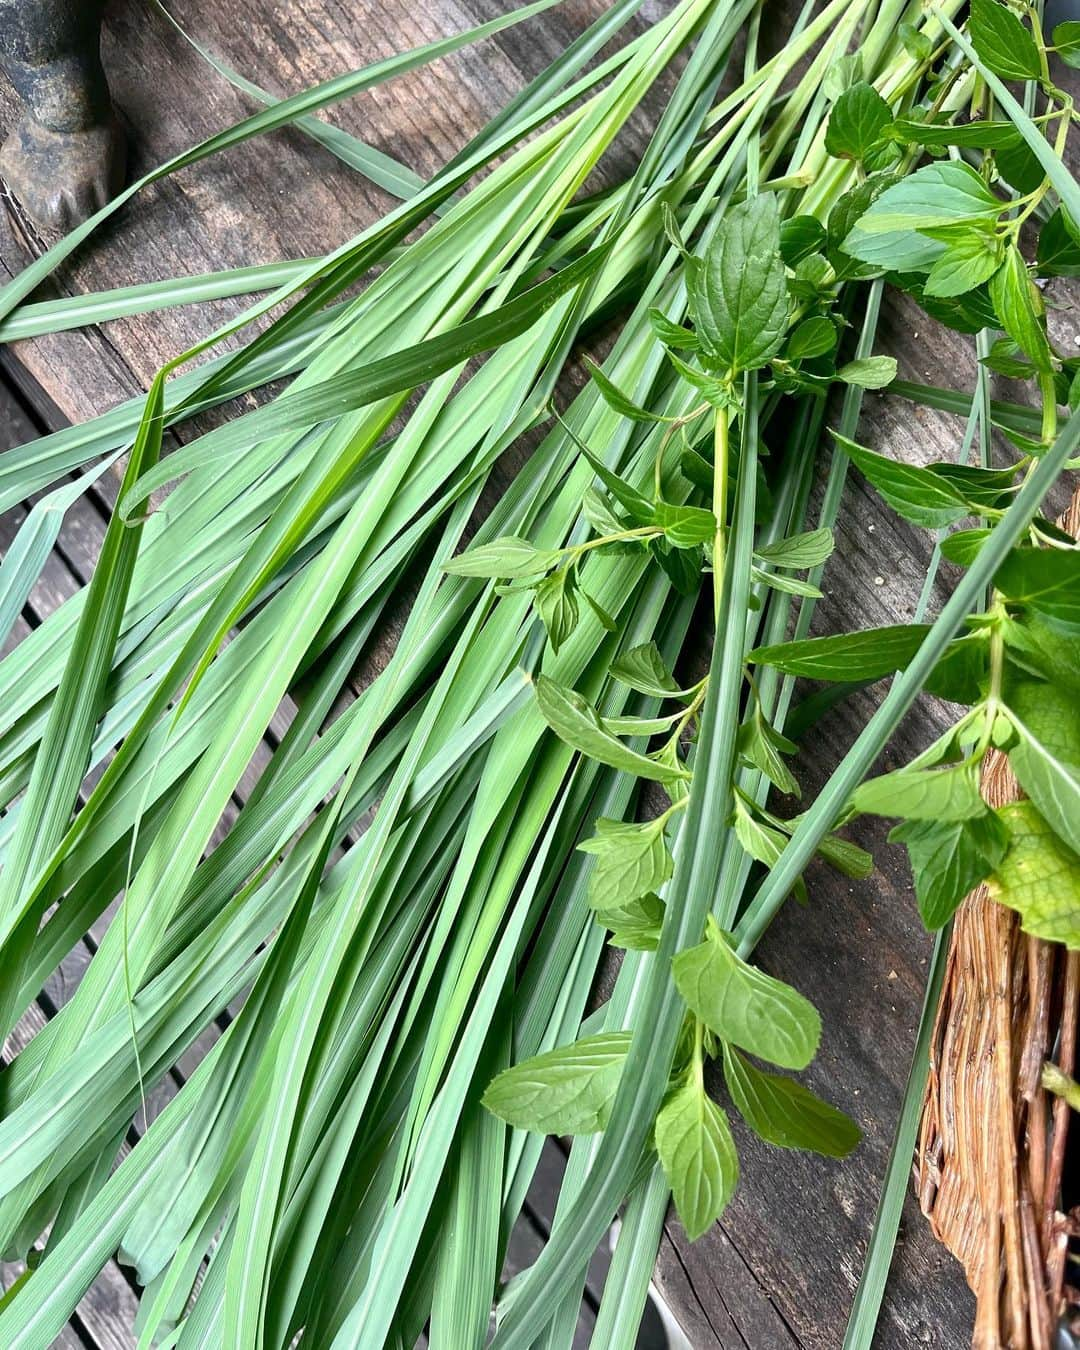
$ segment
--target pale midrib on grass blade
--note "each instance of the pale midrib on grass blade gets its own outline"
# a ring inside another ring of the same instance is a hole
[[[13,342],[134,315],[150,313],[160,309],[217,300],[283,286],[308,273],[321,259],[302,259],[257,265],[116,288],[100,292],[22,305],[0,324],[0,342]]]

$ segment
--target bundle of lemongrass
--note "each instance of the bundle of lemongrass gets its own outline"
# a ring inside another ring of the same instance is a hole
[[[1074,366],[1053,352],[1018,239],[1023,221],[1041,219],[1040,270],[1068,274],[1080,264],[1080,192],[1059,159],[1072,112],[1050,80],[1038,19],[980,0],[963,36],[959,1],[837,0],[804,8],[776,57],[758,62],[756,0],[685,0],[597,65],[590,61],[640,6],[620,0],[428,184],[308,114],[554,2],[540,4],[269,107],[159,169],[153,178],[291,121],[403,196],[399,207],[330,256],[294,267],[196,280],[201,296],[281,283],[263,302],[161,371],[144,402],[9,452],[0,462],[0,499],[6,506],[55,482],[0,568],[0,616],[16,615],[72,496],[130,447],[121,499],[92,581],[0,663],[0,782],[3,786],[0,1004],[7,1032],[67,951],[122,897],[78,992],[2,1073],[0,1224],[6,1251],[35,1255],[32,1272],[0,1305],[3,1346],[43,1348],[117,1250],[143,1283],[139,1345],[320,1346],[482,1346],[494,1308],[497,1346],[570,1345],[588,1257],[628,1200],[593,1344],[632,1345],[670,1192],[691,1236],[715,1221],[737,1181],[726,1111],[703,1090],[703,1059],[720,1056],[733,1107],[771,1143],[843,1155],[858,1139],[850,1120],[772,1067],[803,1069],[817,1049],[818,1016],[803,996],[747,964],[755,944],[814,854],[861,874],[870,860],[832,832],[848,810],[902,809],[927,922],[943,923],[967,886],[993,873],[999,896],[1037,924],[1047,896],[1024,893],[1016,873],[1037,856],[1074,879],[1071,748],[1030,711],[1026,685],[1063,690],[1076,639],[1076,559],[1037,511],[1080,440],[1080,420],[1056,426]],[[890,383],[895,363],[872,352],[884,275],[961,331],[1004,330],[986,361],[1038,379],[1042,413],[989,405],[985,372],[969,408],[984,461],[912,469],[855,445],[861,390]],[[849,459],[902,514],[932,527],[983,516],[943,548],[968,570],[933,624],[806,640]],[[784,727],[795,675],[863,682],[900,671],[885,701],[812,806],[795,821],[768,811],[768,791],[793,786]],[[15,309],[113,206],[0,291],[6,337],[185,299],[185,284]],[[503,1250],[547,1132],[576,1135],[549,1245],[526,1276],[500,1289]],[[946,743],[878,792],[859,783],[923,686],[972,705]],[[688,56],[635,174],[613,192],[581,196],[588,174],[665,67]],[[392,660],[345,713],[329,721],[348,675],[395,597],[406,562],[431,559]],[[550,412],[558,375],[591,317],[617,303],[629,312],[610,357],[560,420]],[[114,1167],[143,1094],[246,989],[241,1009],[164,1111]],[[1009,749],[1032,803],[1017,817],[989,819],[967,790],[990,743]],[[286,374],[285,392],[158,461],[164,426]],[[222,843],[206,847],[272,716],[290,692],[299,710]],[[546,423],[547,434],[460,555],[463,536],[493,463],[526,430]],[[687,689],[672,677],[704,582],[717,635],[708,674]],[[240,350],[175,377],[173,370],[293,295],[285,314]],[[625,953],[611,1001],[585,1016],[607,934]],[[889,1232],[884,1223],[850,1343],[866,1344]],[[992,425],[1004,427],[1022,455],[1007,471],[986,465]],[[671,803],[654,821],[636,822],[638,780],[658,783]],[[822,516],[807,529],[808,492],[819,453],[831,456]],[[825,393],[847,385],[835,443],[822,436]],[[938,828],[971,866],[943,879]],[[370,825],[342,857],[336,847],[374,807]],[[1026,112],[1000,78],[1029,80]],[[865,316],[850,353],[842,313]],[[355,300],[337,298],[380,265]],[[762,462],[762,436],[785,450]]]

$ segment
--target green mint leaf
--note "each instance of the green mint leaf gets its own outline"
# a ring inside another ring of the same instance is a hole
[[[786,846],[790,836],[802,819],[804,812],[784,821],[766,812],[767,824],[751,816],[737,797],[734,829],[741,845],[750,855],[771,868]],[[817,855],[828,864],[849,877],[860,879],[869,876],[873,871],[873,859],[870,853],[838,835],[830,834],[823,839],[817,850]],[[806,897],[805,886],[800,880],[793,889],[796,897],[803,901]]]
[[[672,873],[673,864],[661,821],[652,821],[640,824],[620,822],[599,818],[596,835],[580,844],[579,849],[596,857],[596,863],[589,883],[588,902],[596,911],[622,908],[645,895],[659,890]]]
[[[692,447],[687,447],[681,454],[679,461],[680,472],[694,485],[711,494],[713,487],[714,465],[698,451]]]
[[[538,550],[525,540],[515,536],[504,536],[468,550],[444,564],[444,571],[457,575],[479,577],[519,578],[537,575],[550,569],[559,558],[559,553],[549,550]]]
[[[1008,504],[1009,493],[1015,489],[1016,467],[994,470],[963,464],[951,464],[946,462],[926,466],[931,472],[958,492],[975,512]]]
[[[1009,763],[1022,788],[1058,835],[1073,851],[1080,852],[1080,718],[1075,697],[1066,690],[1040,681],[1020,680],[1010,685],[1008,692],[1009,717],[1017,737],[1009,750]]]
[[[665,910],[664,902],[654,894],[650,894],[613,909],[596,912],[595,918],[601,925],[610,930],[609,945],[629,950],[653,951],[657,949]]]
[[[736,799],[734,821],[734,830],[740,845],[750,857],[771,869],[779,858],[787,845],[788,839],[779,829],[764,823],[751,814],[741,800]]]
[[[833,532],[828,526],[794,535],[755,550],[755,557],[761,562],[778,567],[796,570],[811,568],[823,564],[832,554],[835,544]]]
[[[582,513],[597,535],[603,537],[621,532],[627,529],[627,523],[617,516],[609,498],[594,487],[589,487],[584,493],[582,499]],[[639,544],[633,541],[628,541],[628,548],[639,548]]]
[[[705,942],[676,954],[671,965],[678,990],[692,1012],[722,1039],[732,1042],[749,1053],[784,1068],[801,1069],[811,1062],[820,1040],[821,1020],[814,1006],[796,990],[740,959],[725,936],[711,920]]]
[[[822,83],[822,92],[829,101],[834,102],[851,86],[863,80],[863,65],[861,53],[857,52],[845,55],[830,63]]]
[[[832,351],[837,343],[837,331],[835,325],[824,316],[818,315],[805,320],[794,329],[788,339],[785,355],[791,360],[800,360],[820,356]]]
[[[789,1078],[761,1070],[725,1043],[723,1047],[724,1077],[733,1103],[748,1126],[763,1140],[778,1147],[810,1151],[829,1157],[845,1158],[856,1146],[862,1137],[860,1129],[850,1117],[821,1099],[804,1086]]]
[[[813,254],[799,261],[794,270],[794,275],[789,284],[789,289],[795,294],[814,299],[822,296],[831,299],[834,293],[835,283],[837,279],[832,263],[823,254]]]
[[[694,351],[699,350],[700,344],[695,333],[671,320],[655,307],[648,311],[649,321],[655,335],[666,347]]]
[[[768,586],[780,592],[814,598],[821,598],[822,593],[819,588],[807,582],[775,573],[771,573],[755,565],[751,565],[751,578],[754,582]]]
[[[779,858],[789,842],[789,836],[772,824],[767,824],[750,813],[742,799],[737,796],[735,804],[734,831],[739,844],[750,857],[771,869]],[[792,893],[801,905],[808,903],[808,895],[805,883],[800,876],[793,884]]]
[[[1063,62],[1073,68],[1080,68],[1080,22],[1074,21],[1066,21],[1055,26],[1052,35],[1052,41],[1058,55]]]
[[[925,691],[948,701],[969,705],[979,701],[987,678],[989,663],[989,645],[984,631],[953,640],[925,683]]]
[[[700,589],[703,552],[701,548],[682,548],[672,545],[667,538],[655,538],[650,541],[649,550],[679,593],[686,596],[696,595]]]
[[[872,855],[861,847],[837,835],[827,835],[822,841],[817,851],[820,857],[830,865],[845,875],[855,879],[862,879],[872,874],[874,865]]]
[[[1009,847],[987,884],[991,898],[1019,912],[1024,931],[1047,940],[1060,942],[1071,948],[1080,947],[1080,857],[1063,843],[1031,802],[1023,801],[1000,808],[997,815],[1008,834]]]
[[[1020,605],[1042,616],[1050,625],[1067,633],[1080,633],[1080,550],[1068,550],[1053,548],[1019,548],[1012,551],[998,569],[994,584],[1010,603]]]
[[[996,150],[994,156],[994,164],[1002,178],[1018,192],[1027,193],[1036,191],[1042,183],[1045,176],[1045,171],[1037,157],[1022,139],[1014,144],[1007,144]]]
[[[995,341],[986,357],[980,359],[980,363],[992,371],[1011,379],[1026,379],[1034,377],[1037,373],[1035,366],[1021,356],[1018,345],[1010,338],[1004,337]]]
[[[943,557],[949,561],[966,568],[972,564],[991,530],[984,528],[955,531],[940,542],[940,550]]]
[[[732,398],[729,386],[723,379],[699,370],[675,355],[673,351],[667,348],[666,353],[670,361],[682,378],[693,388],[697,389],[708,403],[715,407],[724,408],[731,406]]]
[[[677,1213],[689,1239],[694,1241],[701,1237],[721,1215],[737,1186],[739,1171],[737,1153],[725,1112],[708,1097],[699,1081],[692,1079],[668,1096],[655,1121],[655,1139],[658,1155],[674,1199]]]
[[[815,679],[847,682],[876,680],[892,674],[905,667],[915,654],[929,629],[927,625],[912,624],[891,626],[761,647],[749,652],[747,662],[773,666],[785,673]]]
[[[548,635],[553,652],[557,653],[576,627],[580,617],[573,576],[570,569],[560,569],[540,582],[535,591],[535,604]]]
[[[780,229],[780,253],[786,265],[793,268],[801,261],[824,250],[827,234],[825,227],[816,217],[808,215],[797,215],[782,222]]]
[[[780,253],[780,221],[776,198],[768,193],[748,200],[729,210],[711,242],[702,267],[691,276],[690,297],[695,326],[706,350],[720,368],[730,373],[758,369],[779,350],[787,326],[790,307],[784,263]]]
[[[991,149],[1003,146],[1012,146],[1022,142],[1022,137],[1009,121],[979,121],[963,124],[956,124],[896,119],[890,134],[902,143],[944,148],[951,147]]]
[[[1015,14],[997,0],[972,0],[968,25],[971,42],[980,58],[993,73],[1006,80],[1020,80],[1039,79],[1041,74],[1039,50],[1032,34]]]
[[[1001,623],[1009,662],[1026,671],[1059,685],[1075,697],[1080,698],[1080,637],[1065,634],[1049,626],[1035,615],[1026,615],[1023,619],[1007,618]]]
[[[663,229],[669,240],[681,255],[688,256],[687,249],[676,214],[668,201],[663,200],[660,206]]]
[[[1075,228],[1062,207],[1058,207],[1042,227],[1037,244],[1036,261],[1037,270],[1041,276],[1060,276],[1073,277],[1080,276],[1080,244],[1077,240]]]
[[[852,804],[855,810],[876,815],[921,820],[960,821],[984,814],[988,809],[980,794],[977,767],[970,762],[942,769],[904,769],[869,780],[860,786],[853,795]]]
[[[655,642],[651,641],[624,651],[611,665],[610,675],[638,692],[660,698],[666,698],[681,694],[673,676],[666,666]]]
[[[886,503],[904,518],[916,524],[931,528],[939,528],[952,523],[970,514],[970,509],[960,493],[928,468],[905,464],[869,450],[834,432],[834,437],[845,452]]]
[[[1001,243],[994,234],[978,229],[973,229],[948,244],[945,251],[933,265],[925,283],[924,293],[935,297],[951,297],[966,293],[988,280],[996,272],[1002,261]]]
[[[833,104],[826,130],[825,145],[827,152],[835,157],[863,161],[876,146],[893,119],[889,105],[869,83],[858,82],[846,89]]]
[[[932,163],[880,192],[844,239],[841,247],[855,258],[896,272],[929,270],[945,250],[945,244],[917,232],[964,222],[996,219],[1005,204],[988,189],[982,177],[963,162],[949,160]]]
[[[930,316],[947,327],[959,332],[972,335],[987,327],[997,327],[997,320],[985,285],[961,296],[947,298],[927,296],[919,286],[911,287],[911,292]]]
[[[970,819],[952,822],[908,821],[894,828],[888,836],[890,842],[903,843],[908,850],[920,914],[926,927],[934,931],[946,923],[966,895],[988,877],[1004,855],[1007,844],[1007,833],[993,811]]]
[[[655,506],[655,523],[663,529],[666,538],[674,547],[682,549],[692,548],[714,539],[717,527],[716,519],[711,511],[698,507],[677,505],[659,501]]]
[[[1029,277],[1026,263],[1016,245],[1009,245],[1005,252],[1005,260],[989,282],[989,294],[1002,327],[1040,371],[1050,373],[1053,369],[1053,355],[1049,345],[1042,316],[1042,298]]]
[[[867,232],[858,225],[843,240],[842,247],[845,253],[858,260],[867,270],[847,274],[862,278],[880,275],[892,269],[902,273],[915,272],[928,272],[945,250],[945,244],[912,229]]]
[[[790,769],[784,761],[783,756],[796,754],[798,747],[776,730],[771,725],[762,715],[759,707],[755,706],[754,714],[740,726],[737,738],[737,750],[746,762],[755,767],[780,791],[788,795],[801,796],[801,790],[797,781]]]
[[[828,243],[826,251],[838,277],[845,279],[855,279],[877,275],[885,267],[858,261],[846,250],[845,242],[860,220],[875,202],[886,190],[902,181],[898,175],[886,171],[871,175],[863,182],[850,189],[835,202],[828,216]],[[929,242],[915,237],[921,250]],[[890,266],[900,266],[901,262],[891,262]]]
[[[895,182],[878,195],[858,223],[859,230],[873,235],[900,230],[921,230],[972,221],[996,219],[1005,204],[990,191],[982,177],[963,161],[946,160],[930,164]]]
[[[914,60],[921,62],[928,60],[933,51],[933,45],[929,37],[921,32],[910,22],[901,22],[898,27],[899,36],[906,52]]]
[[[896,358],[885,356],[873,356],[854,360],[847,363],[837,371],[836,378],[844,383],[870,389],[884,388],[896,378],[897,370]]]
[[[662,418],[640,406],[620,389],[603,371],[596,363],[586,356],[585,362],[591,377],[604,401],[618,414],[632,420],[640,422],[661,422]]]
[[[653,523],[653,503],[636,489],[613,472],[586,447],[582,446],[582,452],[598,477],[617,502],[627,510],[636,525],[647,525]]]
[[[676,777],[689,778],[685,770],[674,770],[632,750],[608,730],[598,713],[581,695],[541,674],[536,677],[535,685],[538,708],[546,723],[559,738],[579,752],[611,767],[654,781],[664,782]]]
[[[592,595],[582,589],[581,594],[603,628],[608,632],[613,633],[618,631],[618,627],[614,619]]]
[[[628,1031],[590,1036],[518,1063],[500,1073],[489,1085],[481,1101],[489,1111],[515,1128],[549,1134],[593,1134],[605,1128],[630,1043]]]
[[[641,736],[648,736],[669,728],[683,715],[681,710],[663,717],[649,718],[630,716],[604,718],[604,725],[616,735]]]

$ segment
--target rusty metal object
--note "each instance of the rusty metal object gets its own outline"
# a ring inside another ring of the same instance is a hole
[[[0,175],[31,217],[46,228],[67,230],[93,214],[112,197],[123,183],[126,145],[112,105],[100,55],[100,23],[105,0],[0,0],[0,62],[29,111],[0,150]]]
[[[1080,1236],[1080,1207],[1062,1211],[1062,1181],[1071,1121],[1068,1103],[1045,1092],[1040,1083],[1041,1064],[1051,1059],[1069,1076],[1076,1073],[1078,1006],[1080,1002],[1080,953],[1023,934],[1015,913],[991,901],[981,886],[958,908],[932,1045],[915,1176],[919,1203],[936,1237],[959,1259],[978,1302],[972,1345],[977,1350],[1069,1350],[1080,1345],[1080,1291],[1067,1259],[1069,1238]],[[1004,755],[991,751],[983,774],[983,796],[995,807],[1021,796]],[[1080,534],[1080,490],[1062,523],[1074,535]]]

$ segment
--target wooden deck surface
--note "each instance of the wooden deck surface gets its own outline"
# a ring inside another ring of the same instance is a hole
[[[884,831],[861,821],[854,836],[877,853],[880,869],[866,882],[813,871],[810,908],[787,907],[760,948],[763,967],[798,984],[822,1010],[825,1028],[822,1050],[809,1076],[814,1088],[850,1110],[866,1132],[863,1146],[844,1164],[766,1148],[741,1131],[743,1182],[721,1224],[691,1247],[673,1222],[665,1235],[656,1279],[696,1350],[837,1350],[859,1271],[911,1052],[930,946],[918,920],[902,854],[884,845]],[[71,294],[168,276],[316,254],[337,245],[386,208],[390,200],[299,134],[284,131],[239,148],[151,188],[57,276],[59,289]],[[183,25],[233,66],[280,94],[501,13],[507,0],[434,0],[410,6],[391,0],[178,0],[171,7]],[[602,0],[570,0],[551,13],[334,110],[328,117],[428,175],[603,7]],[[18,344],[1,357],[0,448],[20,443],[48,427],[87,418],[144,389],[158,366],[241,305],[241,300],[172,311]],[[129,131],[136,174],[249,112],[250,106],[139,0],[118,0],[109,10],[104,53],[117,103]],[[929,551],[926,536],[888,516],[861,482],[849,487],[816,631],[906,621],[913,611]],[[913,1204],[909,1204],[877,1344],[883,1350],[966,1345],[973,1304],[956,1264],[935,1245]],[[906,303],[889,299],[879,347],[899,357],[902,376],[970,387],[975,363],[966,341],[937,329]],[[16,638],[87,580],[111,504],[108,478],[71,510],[57,549],[35,590]],[[871,394],[861,433],[862,441],[913,460],[955,455],[958,433],[953,420]],[[137,1292],[127,1273],[113,1263],[84,1300],[60,1346],[128,1350]],[[870,714],[876,694],[855,697],[823,723],[801,768],[813,793]],[[17,273],[44,244],[10,199],[0,208],[0,275]],[[69,996],[94,948],[93,932],[47,986],[23,1031],[27,1036]],[[898,764],[943,726],[945,713],[926,702],[898,737],[887,763]],[[545,1232],[545,1200],[540,1188],[530,1233],[520,1235],[519,1262],[526,1263]],[[0,134],[18,115],[12,90],[0,81]],[[0,553],[7,547],[23,513],[0,516]],[[158,1110],[191,1066],[181,1064],[157,1094]],[[1073,314],[1053,315],[1072,343]]]

